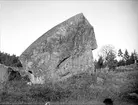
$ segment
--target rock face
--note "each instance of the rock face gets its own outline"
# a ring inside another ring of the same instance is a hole
[[[15,81],[21,80],[22,77],[19,71],[14,71],[16,70],[10,67],[8,69],[8,75],[9,73],[8,80],[10,81],[12,81],[17,80]]]
[[[25,71],[30,72],[32,81],[33,83],[37,82],[38,83],[43,83],[46,81],[57,81],[64,80],[64,79],[76,74],[87,71],[89,72],[93,72],[94,70],[93,57],[92,50],[96,49],[97,45],[93,28],[87,20],[82,13],[80,13],[61,23],[45,33],[28,47],[20,56],[20,60],[22,64]]]
[[[22,77],[20,74],[21,73],[17,70],[16,69],[16,68],[8,66],[6,66],[2,64],[0,64],[0,83],[2,83],[6,81],[20,80]]]
[[[8,80],[8,67],[2,64],[0,64],[0,83],[4,83],[3,82]]]

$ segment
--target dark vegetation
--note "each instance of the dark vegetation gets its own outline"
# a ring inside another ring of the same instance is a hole
[[[20,61],[19,62],[19,57],[15,55],[11,55],[6,53],[0,52],[0,64],[3,64],[7,66],[16,67],[22,67],[22,65]]]
[[[99,55],[99,56],[98,60],[95,60],[95,68],[98,69],[104,68],[107,67],[111,70],[111,69],[114,70],[115,70],[116,67],[125,66],[133,64],[138,62],[137,60],[138,60],[137,52],[135,51],[130,53],[132,54],[129,54],[127,50],[127,48],[124,53],[123,53],[121,49],[119,49],[117,54],[115,53],[113,49],[108,46],[105,46],[105,48],[101,50],[105,50],[101,53],[104,53],[104,55]],[[117,57],[121,59],[118,60],[116,59]]]

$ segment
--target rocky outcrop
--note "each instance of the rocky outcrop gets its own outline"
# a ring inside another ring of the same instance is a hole
[[[8,80],[8,67],[2,64],[0,64],[0,83],[2,83]]]
[[[20,80],[21,80],[22,76],[20,75],[19,68],[14,67],[6,66],[2,64],[0,64],[0,83],[6,82],[7,81]]]
[[[22,77],[19,71],[20,70],[17,70],[11,67],[8,67],[8,75],[9,73],[8,77],[8,81],[14,81],[14,80],[18,81],[22,79]]]
[[[92,50],[96,49],[97,45],[93,28],[83,14],[82,13],[75,16],[74,16],[53,28],[45,33],[28,47],[20,56],[20,60],[22,64],[25,71],[29,73],[28,71],[31,71],[30,76],[31,77],[33,77],[32,80],[39,80],[41,84],[44,81],[58,81],[63,80],[73,75],[83,72],[87,71],[91,73],[94,71],[93,57]]]

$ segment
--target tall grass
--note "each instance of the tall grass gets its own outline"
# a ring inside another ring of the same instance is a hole
[[[37,102],[46,102],[48,101],[55,102],[59,101],[57,102],[68,100],[77,100],[81,99],[85,97],[88,91],[88,89],[93,80],[94,82],[93,76],[89,75],[84,73],[85,74],[82,74],[74,76],[63,82],[59,82],[54,84],[32,85],[32,86],[25,84],[27,83],[23,80],[19,81],[8,81],[4,83],[4,87],[3,88],[0,92],[0,101],[1,103],[8,102],[14,102],[19,103],[26,102],[24,103]]]
[[[114,99],[118,98],[126,92],[131,90],[132,87],[133,91],[136,86],[137,85],[135,81],[138,79],[137,76],[138,74],[134,73],[130,74],[122,73],[124,74],[116,73],[116,71],[114,75],[114,73],[98,72],[97,74],[93,74],[83,73],[76,75],[75,75],[70,78],[66,79],[66,80],[55,83],[56,84],[49,83],[41,85],[32,85],[31,87],[29,84],[28,86],[26,81],[22,79],[23,80],[17,81],[19,80],[9,81],[3,83],[3,87],[0,91],[0,103],[7,103],[5,102],[14,103],[43,103],[43,104],[48,101],[53,102],[65,102],[74,100],[77,101],[87,100],[88,101],[95,99],[114,98]],[[101,78],[103,79],[103,83],[99,84],[97,82],[97,77]],[[122,79],[127,81],[121,81]]]

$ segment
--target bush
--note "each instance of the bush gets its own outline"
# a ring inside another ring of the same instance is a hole
[[[117,66],[117,61],[115,60],[110,60],[112,61],[108,62],[108,65],[109,69],[115,70],[115,69]]]

